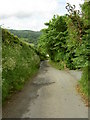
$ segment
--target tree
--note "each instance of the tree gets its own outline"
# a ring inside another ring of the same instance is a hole
[[[52,20],[49,21],[49,23],[45,23],[45,25],[49,28],[44,29],[43,32],[43,33],[40,39],[39,44],[40,45],[46,48],[46,51],[49,55],[51,59],[51,60],[56,61],[58,61],[63,60],[63,56],[65,56],[62,54],[65,54],[66,47],[65,45],[66,41],[65,37],[67,36],[67,32],[66,29],[67,31],[67,26],[65,21],[66,17],[67,16],[57,16],[59,15],[55,16],[55,14],[52,19]],[[43,44],[44,43],[46,44]]]

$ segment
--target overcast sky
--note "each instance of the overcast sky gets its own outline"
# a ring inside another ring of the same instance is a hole
[[[83,2],[83,0],[0,0],[0,25],[2,25],[2,23],[5,28],[6,28],[27,30],[33,30],[38,31],[45,27],[44,24],[44,23],[49,21],[53,16],[55,14],[63,15],[66,14],[66,10],[65,7],[67,2],[72,3],[70,4],[75,4],[78,10],[79,8],[79,4],[82,4]]]

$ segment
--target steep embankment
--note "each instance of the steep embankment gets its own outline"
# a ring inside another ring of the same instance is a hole
[[[2,100],[5,101],[5,100],[9,94],[11,94],[13,91],[20,90],[23,86],[26,80],[28,80],[30,77],[31,76],[37,71],[39,64],[40,61],[38,56],[35,52],[31,47],[30,45],[24,42],[20,41],[18,37],[16,37],[10,33],[6,30],[3,29],[2,32],[2,62],[3,71],[2,72]]]

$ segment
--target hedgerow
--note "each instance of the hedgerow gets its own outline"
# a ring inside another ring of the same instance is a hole
[[[75,5],[71,6],[68,2],[66,8],[68,12],[68,14],[63,16],[55,15],[54,14],[53,18],[47,23],[44,24],[48,27],[42,30],[42,35],[40,38],[38,45],[39,49],[43,50],[40,52],[44,53],[49,54],[50,59],[55,67],[55,63],[58,69],[62,69],[68,67],[66,68],[73,69],[79,69],[83,71],[82,77],[80,81],[81,81],[80,83],[82,87],[86,94],[86,90],[88,93],[88,79],[87,75],[88,61],[90,60],[89,53],[90,43],[89,45],[90,35],[90,25],[89,21],[90,17],[89,18],[88,12],[90,8],[90,0],[89,2],[85,2],[82,6],[81,4],[81,13],[80,11],[75,9]]]

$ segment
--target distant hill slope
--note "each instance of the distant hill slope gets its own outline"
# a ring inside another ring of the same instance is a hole
[[[38,44],[37,43],[39,36],[40,38],[41,32],[40,31],[36,31],[26,30],[14,30],[10,29],[9,31],[13,34],[17,36],[21,39],[30,43]]]

